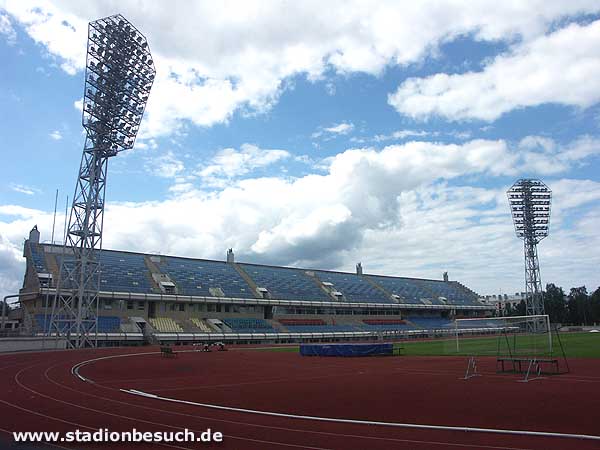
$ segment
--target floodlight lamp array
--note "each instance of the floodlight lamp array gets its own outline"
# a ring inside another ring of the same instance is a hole
[[[548,236],[549,232],[551,205],[551,191],[544,183],[539,180],[533,179],[519,179],[507,192],[508,199],[510,206],[516,233],[519,238],[537,243]]]
[[[113,156],[122,151],[133,147],[156,73],[154,65],[146,39],[138,30],[121,15],[115,15],[89,23],[88,38],[86,76],[82,122],[87,132],[92,148],[85,148],[97,152],[102,156]]]

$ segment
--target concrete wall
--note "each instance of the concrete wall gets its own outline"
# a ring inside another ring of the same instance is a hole
[[[39,337],[14,337],[12,338],[0,338],[0,352],[32,351],[41,350],[45,350],[66,349],[66,341],[62,340],[57,342],[54,339],[50,340]]]

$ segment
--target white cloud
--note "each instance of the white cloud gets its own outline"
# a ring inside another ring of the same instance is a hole
[[[185,167],[184,163],[178,159],[172,151],[169,151],[158,157],[154,156],[147,158],[145,165],[146,170],[150,173],[158,177],[165,178],[172,178],[177,177],[180,173],[184,171]]]
[[[536,136],[527,136],[520,141],[519,146],[519,155],[523,170],[545,175],[550,175],[563,172],[573,167],[581,166],[586,164],[586,159],[591,156],[600,155],[600,139],[589,136],[583,136],[570,143],[563,146],[562,147],[551,138]]]
[[[22,251],[7,237],[0,233],[0,295],[2,298],[7,295],[16,294],[22,286],[24,274],[24,260],[22,257]]]
[[[5,36],[6,42],[10,45],[14,45],[16,42],[16,32],[13,27],[9,18],[6,14],[0,14],[0,34]]]
[[[87,34],[87,24],[85,19],[69,12],[65,9],[50,2],[44,1],[22,2],[18,0],[4,0],[0,5],[6,11],[23,26],[30,37],[36,42],[43,45],[50,55],[57,57],[61,68],[66,72],[72,75],[85,64],[85,58]]]
[[[504,187],[499,190],[437,184],[402,193],[400,215],[402,226],[391,229],[372,230],[366,233],[363,244],[360,248],[346,255],[346,269],[351,270],[351,262],[362,260],[366,271],[394,275],[441,278],[442,271],[449,270],[450,279],[459,280],[482,294],[523,291],[523,242],[515,236]],[[600,262],[600,257],[593,249],[600,245],[600,213],[597,194],[592,198],[580,198],[575,204],[570,202],[571,194],[579,194],[591,189],[598,191],[600,183],[584,180],[559,180],[548,183],[554,192],[550,236],[538,246],[543,283],[552,282],[567,288],[584,284],[591,290],[600,286],[596,268]],[[569,209],[584,205],[590,209],[587,213],[574,213]],[[561,218],[573,213],[572,222],[568,226]],[[568,192],[563,190],[563,186],[569,186]]]
[[[519,143],[519,147],[530,150],[532,149],[541,148],[548,152],[552,152],[556,148],[556,144],[553,139],[546,137],[533,135],[524,137]]]
[[[439,44],[467,35],[482,41],[533,41],[562,19],[600,10],[597,1],[546,2],[542,0],[523,2],[468,2],[464,3],[428,1],[411,4],[392,2],[365,3],[360,1],[319,2],[315,0],[299,2],[275,2],[267,7],[260,1],[237,2],[234,8],[228,3],[173,1],[166,4],[160,2],[141,4],[135,1],[111,0],[99,3],[62,0],[52,3],[40,0],[3,0],[2,5],[11,16],[22,25],[27,33],[56,57],[64,70],[71,74],[84,66],[87,21],[120,11],[148,36],[158,72],[141,133],[146,138],[172,133],[187,123],[204,126],[227,122],[235,112],[253,113],[266,111],[277,101],[287,79],[300,75],[312,80],[322,80],[329,70],[344,74],[358,72],[379,75],[388,65],[404,65],[421,62],[426,56],[435,55]]]
[[[549,103],[555,103],[584,108],[591,106],[600,100],[600,80],[596,75],[600,70],[600,20],[586,25],[571,24],[550,34],[514,46],[511,52],[497,57],[484,67],[482,71],[451,75],[440,73],[424,78],[411,78],[402,83],[395,93],[389,95],[388,102],[402,114],[415,118],[423,119],[433,115],[442,116],[450,120],[477,119],[492,121],[511,110]]]
[[[350,133],[354,129],[354,125],[350,122],[340,122],[342,123],[332,125],[328,127],[320,127],[318,131],[315,132],[310,136],[315,139],[325,136],[325,140],[328,140],[336,136],[341,135],[346,135]]]
[[[33,195],[40,192],[37,188],[32,187],[20,184],[11,183],[10,186],[11,190],[20,193],[32,196]]]
[[[209,191],[196,190],[173,154],[166,153],[164,174],[172,177],[171,198],[164,201],[109,203],[105,216],[104,247],[136,251],[152,251],[194,257],[223,258],[225,249],[233,246],[240,260],[350,270],[357,261],[362,260],[367,271],[388,274],[439,277],[443,269],[449,269],[452,276],[481,291],[489,292],[493,287],[521,290],[522,281],[522,243],[515,237],[505,194],[507,187],[477,188],[460,185],[465,176],[516,176],[531,169],[523,165],[524,154],[540,151],[537,147],[511,147],[504,141],[474,140],[460,144],[413,142],[376,149],[351,149],[331,157],[323,174],[310,174],[296,178],[280,176],[244,177],[258,166],[263,167],[288,158],[284,153],[272,153],[250,145],[219,153],[204,166],[207,177],[233,177],[222,188]],[[590,180],[546,180],[554,193],[552,235],[540,247],[544,280],[567,284],[593,283],[600,257],[597,252],[600,237],[594,225],[600,226],[600,183]],[[36,223],[48,239],[52,222],[52,214],[13,205],[0,206],[0,235],[5,243],[6,267],[0,267],[0,280],[16,285],[15,276],[22,277],[22,264],[16,256],[29,229]],[[584,137],[566,146],[550,145],[549,158],[575,162],[589,154],[590,138]],[[577,258],[569,256],[569,271],[562,273],[559,267],[564,258],[564,247],[579,252]]]
[[[275,149],[262,149],[255,145],[245,143],[241,145],[240,150],[229,148],[224,149],[220,151],[206,164],[201,167],[197,173],[202,178],[204,182],[211,186],[224,186],[227,181],[247,174],[257,169],[266,167],[286,159],[290,158],[291,154],[288,151]]]
[[[158,142],[154,139],[149,139],[145,140],[141,139],[138,139],[135,144],[135,148],[140,150],[144,150],[149,149],[154,150],[158,148]]]
[[[452,179],[468,173],[484,173],[499,174],[514,168],[503,166],[511,150],[502,141],[472,141],[463,145],[447,145],[427,143],[410,143],[399,146],[391,146],[379,151],[374,149],[348,150],[332,158],[327,172],[323,175],[310,174],[299,178],[268,177],[233,180],[222,189],[208,193],[197,191],[163,202],[112,205],[107,212],[105,221],[107,230],[106,245],[117,247],[127,244],[178,254],[217,257],[228,246],[236,247],[239,255],[258,260],[284,263],[339,264],[343,253],[360,247],[365,233],[372,230],[393,228],[398,221],[400,204],[399,195],[441,179]],[[231,173],[242,174],[247,170],[239,161],[241,151],[223,153],[224,158],[215,158],[220,164],[211,166],[206,175]],[[143,243],[130,244],[136,231],[145,230]]]
[[[351,137],[350,142],[359,143],[373,142],[378,143],[397,140],[404,140],[408,138],[422,137],[443,138],[452,138],[456,140],[466,140],[472,137],[472,133],[468,131],[449,131],[447,132],[437,131],[415,130],[409,129],[403,129],[394,131],[388,134],[378,134],[371,137]]]
[[[25,261],[23,257],[23,241],[33,226],[37,225],[44,235],[41,239],[50,240],[54,213],[41,211],[16,205],[6,205],[0,205],[0,297],[11,294],[18,293],[18,289],[22,286],[25,269]],[[56,230],[62,230],[64,226],[64,218],[63,214],[57,214]]]
[[[399,130],[395,131],[390,134],[381,134],[373,136],[373,141],[378,142],[382,142],[395,139],[399,140],[404,139],[408,137],[421,137],[426,136],[431,133],[423,130],[412,130],[406,129],[404,130]]]
[[[562,219],[564,210],[576,208],[588,203],[596,201],[600,201],[600,183],[590,180],[562,179],[551,184],[550,187],[552,191],[553,199],[553,215],[557,215]]]
[[[324,131],[328,133],[335,134],[340,134],[344,135],[349,133],[350,132],[354,129],[354,125],[351,123],[344,122],[337,124],[330,127],[324,128]]]
[[[73,106],[78,110],[78,111],[83,112],[83,99],[80,99],[75,101]]]
[[[24,207],[17,205],[0,205],[0,214],[8,216],[18,217],[24,219],[30,219],[36,217],[40,215],[40,211],[33,209]]]
[[[53,130],[49,135],[53,140],[57,140],[57,141],[62,139],[63,137],[60,131],[58,130]]]

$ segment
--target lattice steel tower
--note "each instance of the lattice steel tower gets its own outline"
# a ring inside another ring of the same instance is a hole
[[[97,345],[98,299],[100,275],[99,253],[102,247],[102,235],[108,160],[122,151],[133,147],[156,73],[146,38],[120,14],[89,22],[82,124],[87,132],[60,265],[60,270],[48,333],[67,340],[69,347],[77,348]]]
[[[549,234],[549,229],[551,206],[551,191],[541,180],[531,179],[519,179],[507,192],[508,198],[517,236],[524,241],[526,300],[526,315],[544,315],[543,291],[541,281],[537,248],[537,244]]]

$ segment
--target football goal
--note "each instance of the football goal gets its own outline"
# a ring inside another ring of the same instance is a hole
[[[454,325],[456,351],[461,354],[497,356],[550,356],[554,350],[548,315],[533,316],[498,317],[492,318],[456,319]]]
[[[544,373],[560,373],[568,370],[568,365],[557,330],[552,330],[548,315],[532,315],[527,316],[463,319],[456,319],[454,325],[454,350],[457,355],[464,355],[474,358],[481,356],[496,356],[496,371],[501,372],[517,372],[526,374],[525,380],[531,379]]]

